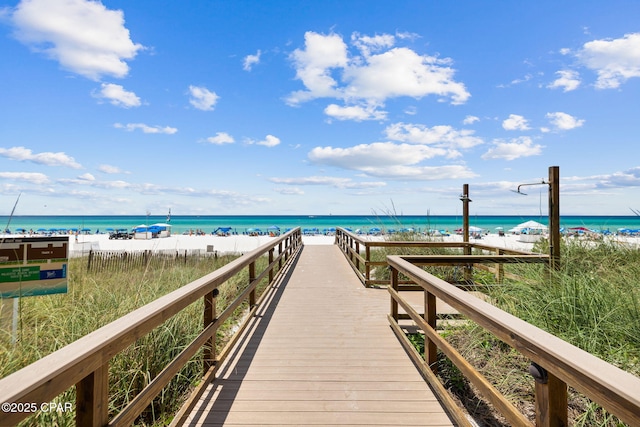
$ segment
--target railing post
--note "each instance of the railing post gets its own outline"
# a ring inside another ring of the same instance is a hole
[[[435,295],[425,289],[424,294],[424,319],[434,332],[436,328],[437,313],[436,312],[436,299]],[[431,368],[434,373],[437,373],[437,344],[431,340],[425,332],[425,356],[425,361]]]
[[[273,248],[269,250],[268,255],[268,260],[270,266],[272,262],[273,264],[274,254],[274,248]],[[269,274],[268,272],[269,279],[269,283],[270,285],[273,281],[274,275],[274,271],[273,267],[269,267]]]
[[[291,248],[290,237],[287,237],[287,238],[284,243],[285,243],[284,252],[284,261],[286,262],[288,260],[290,253]]]
[[[535,392],[536,424],[537,427],[564,427],[568,425],[568,415],[567,384],[537,364],[532,362],[529,369],[530,374],[535,378]]]
[[[497,283],[503,283],[504,277],[504,264],[502,263],[497,263],[496,266],[496,270],[495,275]],[[500,256],[504,254],[504,252],[502,248],[498,248],[496,249],[496,253],[499,257]]]
[[[282,243],[281,241],[278,245],[278,252],[279,260],[278,267],[280,271],[282,269],[282,265],[283,259],[281,255],[282,255]]]
[[[355,251],[359,256],[360,251],[360,245],[358,241],[356,241],[355,244]],[[356,268],[359,272],[360,267],[359,263],[359,259],[360,259],[358,255],[355,262]]]
[[[251,286],[255,279],[255,262],[251,262],[249,265],[249,285]],[[249,294],[249,310],[250,310],[255,306],[256,302],[256,293],[254,288]]]
[[[391,271],[391,286],[394,291],[398,293],[399,287],[399,273],[397,269],[391,266],[390,265]],[[390,314],[393,319],[397,323],[399,319],[398,312],[398,303],[395,298],[391,295],[390,306]]]
[[[219,293],[219,289],[215,289],[211,292],[206,294],[204,297],[203,328],[205,328],[215,321],[217,316],[216,299]],[[208,339],[204,346],[203,363],[203,374],[206,374],[211,367],[215,365],[216,359],[216,340],[217,330],[213,336]]]
[[[76,386],[76,426],[82,426],[100,427],[107,425],[108,421],[108,363],[106,363],[81,380]]]
[[[370,282],[370,272],[371,268],[370,263],[370,247],[365,242],[365,286],[368,286]]]

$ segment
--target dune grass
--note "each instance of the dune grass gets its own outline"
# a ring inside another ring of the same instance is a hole
[[[527,282],[511,280],[497,286],[492,275],[480,270],[474,270],[474,280],[498,307],[590,353],[635,375],[640,377],[640,251],[614,243],[600,242],[569,241],[563,243],[561,269],[550,276],[541,265],[527,264],[507,266],[506,270],[526,278]],[[464,323],[448,327],[441,332],[457,349],[530,419],[535,417],[533,406],[534,384],[527,372],[529,361],[517,352],[474,324]],[[441,381],[474,416],[486,426],[506,426],[505,421],[486,404],[450,361],[442,357],[438,370]],[[618,426],[624,424],[585,397],[570,389],[569,411],[572,426]],[[449,281],[457,276],[453,268],[427,267],[429,272]],[[543,241],[534,248],[534,252],[548,252],[548,242]],[[410,337],[419,351],[423,345],[423,335]],[[383,258],[388,252],[383,250],[375,256]],[[443,254],[448,250],[438,249]]]
[[[172,263],[165,268],[162,264],[125,270],[116,267],[97,272],[86,272],[86,258],[71,259],[69,263],[69,290],[67,294],[23,298],[20,303],[20,318],[17,344],[13,347],[7,330],[0,332],[0,378],[21,368],[126,314],[202,276],[231,261],[235,257],[221,257],[204,259],[179,265]],[[199,300],[115,356],[110,362],[109,409],[111,414],[118,412],[190,342],[202,328],[203,302]],[[179,407],[190,389],[200,378],[202,371],[202,361],[200,353],[191,360],[138,420],[136,425],[165,425]],[[75,426],[74,413],[70,412],[38,413],[24,421],[21,425]],[[220,287],[220,294],[217,300],[220,312],[248,283],[248,272],[244,271]],[[57,398],[57,402],[75,402],[75,391],[74,387]],[[232,326],[232,321],[218,333],[218,344],[222,345]],[[244,308],[239,308],[235,322]],[[266,260],[259,261],[266,266]]]

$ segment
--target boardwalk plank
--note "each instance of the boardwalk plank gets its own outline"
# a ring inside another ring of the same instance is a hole
[[[259,313],[233,358],[221,367],[218,378],[207,389],[186,424],[191,426],[254,425],[349,425],[368,426],[389,425],[452,426],[452,422],[400,345],[387,323],[386,314],[389,309],[389,296],[385,291],[363,288],[336,246],[306,246],[290,278],[277,289],[267,307]]]

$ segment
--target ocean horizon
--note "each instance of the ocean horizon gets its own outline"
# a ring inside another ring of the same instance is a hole
[[[234,233],[241,234],[251,228],[264,230],[275,225],[283,231],[292,228],[317,229],[321,232],[326,229],[341,227],[366,231],[372,228],[379,228],[383,230],[398,230],[402,228],[411,228],[417,231],[438,230],[452,231],[462,226],[463,219],[461,215],[375,215],[169,215],[68,215],[54,216],[34,215],[0,216],[0,227],[15,232],[20,229],[38,231],[58,229],[68,230],[77,229],[92,233],[104,233],[110,228],[124,228],[129,229],[144,224],[169,223],[172,227],[172,233],[177,234],[199,231],[209,234],[220,227],[231,227]],[[563,228],[582,227],[598,231],[615,231],[621,228],[640,229],[640,216],[580,216],[561,216],[560,223]],[[500,228],[508,230],[526,221],[532,220],[548,225],[548,216],[526,215],[474,215],[469,218],[470,225],[491,232]]]

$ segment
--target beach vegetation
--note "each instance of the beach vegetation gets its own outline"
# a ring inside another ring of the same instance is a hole
[[[494,305],[636,376],[640,376],[640,251],[614,242],[567,240],[562,242],[562,257],[560,270],[552,272],[538,264],[521,264],[507,266],[514,275],[497,285],[493,274],[474,268],[473,281]],[[482,328],[470,322],[450,322],[440,332],[448,341],[525,415],[534,420],[534,383],[528,372],[529,360]],[[459,402],[481,423],[488,426],[506,426],[505,420],[500,417],[448,359],[442,357],[437,368],[441,380]],[[573,426],[620,426],[624,424],[601,407],[569,387],[569,417]],[[425,267],[429,272],[450,282],[455,282],[455,267]],[[374,256],[379,260],[391,253],[414,254],[425,248],[415,249],[383,248]],[[420,352],[424,351],[423,334],[411,334],[410,339]],[[532,250],[537,253],[548,253],[548,241],[542,240]],[[430,252],[451,253],[450,249],[434,248]],[[522,280],[515,279],[517,274]]]
[[[16,343],[12,344],[9,329],[0,330],[0,377],[4,377],[55,351],[89,333],[156,299],[209,273],[236,258],[236,256],[202,257],[196,262],[179,262],[169,259],[163,264],[159,258],[148,265],[127,264],[127,268],[121,268],[115,263],[106,268],[87,270],[87,257],[69,259],[69,280],[68,293],[20,299],[20,315]],[[109,363],[109,414],[116,414],[153,379],[202,329],[203,303],[200,299],[115,356]],[[138,419],[136,425],[166,425],[202,375],[202,355],[200,352],[187,364]],[[249,284],[248,271],[243,271],[222,285],[217,300],[219,313]],[[68,426],[75,425],[74,412],[59,412],[39,412],[22,422],[21,426],[38,426],[43,425]],[[233,327],[247,311],[247,306],[240,306],[232,318],[218,331],[217,345],[221,348],[233,332]],[[56,398],[59,403],[75,402],[75,387]],[[259,259],[256,268],[265,268],[267,259]],[[258,295],[264,290],[264,285],[257,290]]]

